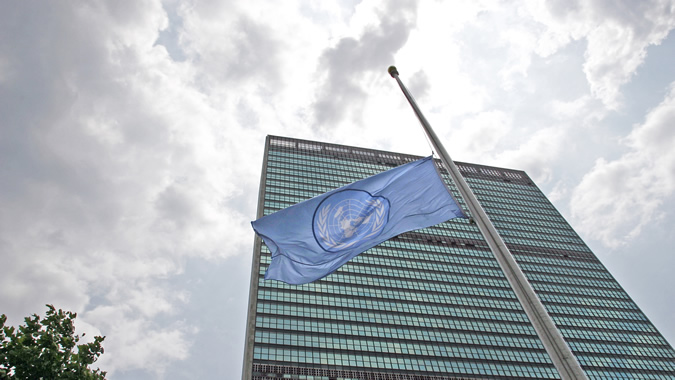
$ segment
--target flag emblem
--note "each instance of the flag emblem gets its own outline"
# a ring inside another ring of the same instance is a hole
[[[388,219],[390,205],[389,200],[381,196],[373,196],[367,191],[354,189],[350,189],[334,193],[323,199],[315,211],[313,221],[313,230],[316,241],[325,251],[336,252],[358,245],[361,241],[377,237],[382,231]]]
[[[431,156],[377,174],[262,217],[252,222],[252,226],[268,247],[271,254],[271,262],[265,274],[265,279],[275,279],[291,284],[305,284],[327,276],[354,257],[384,241],[405,232],[434,225],[450,219],[466,217],[446,187],[438,173]]]

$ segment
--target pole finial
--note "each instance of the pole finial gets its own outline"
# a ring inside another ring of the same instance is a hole
[[[390,66],[388,69],[389,74],[394,78],[399,75],[399,74],[396,67],[394,66]]]

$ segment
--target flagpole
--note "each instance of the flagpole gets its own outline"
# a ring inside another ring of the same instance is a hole
[[[437,136],[420,110],[412,96],[399,78],[397,68],[391,65],[387,71],[395,79],[415,113],[432,144],[433,148],[440,157],[442,163],[456,185],[470,212],[517,296],[550,357],[563,380],[570,379],[588,379],[581,367],[539,299],[501,237],[443,146]]]

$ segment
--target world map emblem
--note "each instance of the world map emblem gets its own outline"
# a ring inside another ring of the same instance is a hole
[[[315,211],[313,221],[313,231],[315,239],[324,250],[331,252],[335,252],[359,245],[363,241],[377,237],[382,231],[388,220],[390,204],[386,198],[379,196],[373,196],[365,190],[343,190],[324,198]]]

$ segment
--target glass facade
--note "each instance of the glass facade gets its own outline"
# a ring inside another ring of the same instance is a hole
[[[262,279],[271,258],[266,246],[256,236],[243,373],[244,379],[283,378],[310,379],[559,379],[558,374],[498,264],[475,225],[464,219],[455,219],[436,226],[403,234],[365,252],[322,280],[300,286]],[[462,163],[456,163],[590,379],[675,379],[675,352],[544,195],[524,172]],[[258,216],[265,215],[352,182],[419,158],[395,153],[271,136],[267,139],[261,184]],[[448,176],[446,181],[461,205],[463,201]]]

